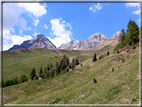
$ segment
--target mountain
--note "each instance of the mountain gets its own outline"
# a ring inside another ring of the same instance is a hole
[[[122,32],[119,31],[115,33],[114,32],[113,36],[106,40],[102,43],[93,49],[94,50],[98,50],[104,47],[105,46],[116,46],[118,42],[119,34]]]
[[[65,44],[63,44],[57,49],[63,49],[70,50],[74,50],[75,49],[77,44],[78,44],[78,41],[74,39],[69,42]]]
[[[107,40],[107,37],[105,36],[101,33],[96,33],[92,35],[88,38],[88,39],[84,41],[85,40],[80,40],[79,42],[75,40],[73,40],[66,44],[62,44],[58,49],[62,49],[77,50],[89,50],[96,47],[97,46],[106,40]]]
[[[36,38],[29,40],[25,41],[20,45],[15,45],[11,48],[8,50],[13,50],[22,48],[26,48],[30,49],[35,48],[39,48],[52,49],[56,49],[56,46],[47,38],[42,34],[38,34],[36,37]]]
[[[116,39],[114,38],[118,39],[119,37],[119,33],[120,35],[121,31],[117,31],[119,32],[114,33],[112,37],[109,38],[112,39]]]

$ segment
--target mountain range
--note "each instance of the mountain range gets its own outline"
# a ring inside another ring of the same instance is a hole
[[[57,48],[56,47],[51,41],[42,34],[39,34],[33,39],[25,41],[20,45],[15,45],[11,48],[8,50],[13,50],[22,48],[26,48],[30,49],[34,48],[38,48],[53,49],[58,49],[73,50],[84,50],[99,49],[103,48],[105,45],[114,46],[118,43],[118,39],[119,35],[121,32],[119,31],[115,33],[114,34],[114,35],[108,39],[106,36],[101,33],[96,33],[90,36],[89,37],[87,40],[82,40],[78,41],[74,39],[69,42],[65,44],[63,44]],[[108,41],[110,42],[107,42]]]

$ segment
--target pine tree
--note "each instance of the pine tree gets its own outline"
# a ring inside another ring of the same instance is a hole
[[[107,55],[109,55],[109,51],[107,51]]]
[[[35,68],[33,68],[30,75],[30,79],[33,80],[34,76],[35,76],[36,72]]]
[[[49,78],[49,71],[47,71],[46,74],[46,78]]]
[[[40,69],[39,75],[40,77],[43,73],[43,71],[42,66]]]
[[[47,70],[50,70],[49,65],[48,63],[47,66]]]
[[[123,43],[123,42],[125,38],[125,31],[126,30],[122,29],[120,34],[119,35],[119,42],[122,43]]]
[[[93,62],[97,61],[96,54],[97,53],[94,53],[93,60]]]

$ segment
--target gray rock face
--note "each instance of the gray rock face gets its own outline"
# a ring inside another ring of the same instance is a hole
[[[80,40],[78,43],[76,40],[72,40],[72,41],[66,44],[62,44],[59,48],[59,49],[63,49],[76,50],[89,50],[96,47],[97,46],[106,40],[107,40],[107,37],[105,36],[101,33],[95,33],[95,34],[90,36],[87,40],[83,41],[85,40]]]
[[[119,37],[119,33],[120,35],[121,31],[117,31],[119,32],[114,33],[112,37],[109,38],[111,39],[118,39]]]
[[[39,34],[36,36],[37,37],[31,40],[24,41],[21,45],[15,45],[11,48],[8,50],[13,50],[22,48],[26,48],[30,49],[35,48],[39,48],[52,49],[56,49],[56,46],[47,38],[42,34]]]

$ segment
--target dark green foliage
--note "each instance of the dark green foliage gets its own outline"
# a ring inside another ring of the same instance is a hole
[[[64,60],[61,66],[61,70],[64,70],[66,67]]]
[[[119,37],[119,42],[122,43],[123,43],[123,42],[125,38],[125,31],[126,30],[122,29],[120,34]]]
[[[97,83],[97,81],[94,77],[93,82],[96,83]]]
[[[28,80],[28,79],[26,75],[22,75],[20,78],[20,81],[21,83],[29,81]]]
[[[101,59],[105,56],[102,55],[98,57],[100,58],[98,59]]]
[[[96,54],[95,52],[94,54],[92,62],[93,60],[93,62],[97,61]]]
[[[115,50],[118,54],[119,53],[119,49],[123,48],[126,44],[132,45],[133,49],[135,48],[134,43],[135,45],[138,41],[139,43],[139,37],[138,39],[139,34],[139,30],[138,25],[134,22],[136,21],[133,21],[130,19],[127,26],[128,30],[127,28],[127,32],[126,35],[124,29],[121,30],[121,33],[119,39],[120,44],[119,42],[114,49],[114,52]]]
[[[47,64],[47,70],[50,70],[49,64]]]
[[[33,79],[33,80],[37,80],[38,79],[35,75]]]
[[[47,71],[46,74],[46,78],[49,78],[50,74],[49,76],[49,71]]]
[[[81,63],[81,68],[83,66]]]
[[[30,79],[33,80],[34,76],[35,76],[36,72],[35,68],[33,68],[30,75]]]
[[[132,44],[132,48],[135,49],[135,45],[133,41]]]
[[[51,70],[53,66],[51,62],[50,64],[50,68]]]
[[[49,74],[51,76],[49,77],[54,77],[54,73],[53,69],[52,69]]]
[[[18,77],[15,77],[14,80],[14,84],[18,84]]]
[[[109,55],[109,51],[107,51],[107,55]]]
[[[76,65],[79,65],[79,61],[76,57]]]
[[[56,62],[56,67],[58,67],[58,62]]]
[[[114,68],[112,68],[112,73],[114,70]]]
[[[10,80],[6,80],[5,82],[5,86],[10,86],[11,84],[10,85]]]
[[[39,73],[39,77],[40,76],[43,74],[43,70],[41,66]]]
[[[56,70],[55,69],[54,76],[54,77],[58,75]]]

